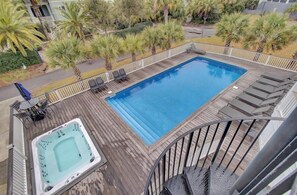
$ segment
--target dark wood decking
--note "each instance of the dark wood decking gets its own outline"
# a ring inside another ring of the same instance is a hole
[[[57,104],[58,110],[52,119],[47,119],[37,122],[37,126],[26,131],[29,149],[30,151],[31,140],[37,136],[58,126],[74,118],[78,117],[82,119],[86,128],[89,132],[97,141],[107,160],[107,163],[89,175],[63,194],[119,194],[138,195],[142,193],[151,166],[153,162],[168,144],[182,133],[198,125],[222,118],[218,113],[219,110],[251,84],[264,72],[277,72],[279,74],[287,74],[286,71],[277,70],[272,68],[228,58],[214,55],[207,55],[212,58],[241,66],[247,68],[248,72],[237,81],[197,111],[180,125],[169,133],[156,143],[148,148],[141,140],[121,119],[107,104],[104,99],[109,90],[116,91],[173,66],[196,56],[192,54],[181,54],[174,57],[130,74],[130,80],[119,84],[114,82],[107,83],[109,89],[98,94],[94,94],[89,91],[83,93],[67,99]],[[239,88],[234,90],[233,85],[235,85]],[[33,168],[32,162],[29,168]]]

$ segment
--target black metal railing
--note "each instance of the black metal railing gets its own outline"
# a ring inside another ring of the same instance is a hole
[[[220,168],[222,166],[230,171],[234,174],[240,175],[242,170],[247,166],[247,161],[251,160],[250,158],[256,155],[253,150],[259,151],[258,150],[256,142],[270,120],[283,120],[282,118],[262,117],[251,117],[253,118],[229,119],[211,122],[196,127],[182,134],[166,147],[157,159],[152,167],[145,186],[144,193],[145,195],[158,194],[163,190],[163,186],[169,179],[181,174],[183,174],[186,167],[198,168],[202,173],[202,170],[208,169],[212,164],[216,163]]]

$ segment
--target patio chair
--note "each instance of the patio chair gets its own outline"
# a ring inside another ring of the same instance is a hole
[[[277,103],[279,99],[278,97],[265,100],[260,100],[262,99],[257,98],[246,93],[241,93],[237,98],[242,100],[248,103],[257,107],[259,107],[267,105],[273,105]]]
[[[106,89],[107,89],[107,87],[102,78],[101,77],[97,77],[96,79],[96,83],[99,91],[100,89],[100,91]]]
[[[99,88],[98,85],[97,85],[95,80],[93,79],[89,80],[88,83],[90,88],[93,93],[97,93]]]
[[[190,53],[191,52],[203,55],[206,55],[206,51],[198,49],[199,48],[196,48],[195,44],[191,44],[189,48],[187,49],[186,50],[187,53]]]
[[[122,80],[127,80],[128,78],[128,76],[123,68],[122,68],[120,69],[119,70],[119,75],[120,75]]]
[[[12,104],[9,106],[13,108],[18,112],[20,112],[20,108],[19,110],[21,102],[17,100]]]
[[[257,108],[245,103],[246,102],[243,102],[237,99],[233,99],[229,104],[236,108],[238,110],[242,111],[247,114],[252,116],[253,115],[257,115],[268,112],[272,107],[273,106],[265,106]]]
[[[112,73],[115,81],[120,82],[122,81],[122,77],[120,75],[118,71],[113,71]]]
[[[268,74],[270,73],[266,73],[260,76],[274,81],[282,82],[288,80],[288,79],[293,80],[294,76],[295,78],[297,74],[296,73],[292,73],[282,77],[276,75]]]
[[[31,122],[35,125],[33,126],[36,126],[34,119],[34,115],[32,120],[31,116],[32,117],[29,112],[19,112],[15,114],[12,115],[18,118],[19,120],[19,122],[20,120],[26,129],[27,129],[30,127],[26,125],[26,121],[28,121],[30,124]]]
[[[269,85],[276,87],[278,87],[289,84],[293,84],[293,81],[292,80],[282,81],[281,82],[272,80],[262,77],[259,77],[261,78],[257,80],[258,82]]]
[[[227,105],[228,106],[223,107],[219,112],[220,112],[227,116],[232,118],[239,117],[246,117],[248,116],[239,111]]]
[[[250,87],[245,90],[244,92],[256,97],[260,98],[261,99],[266,100],[272,98],[273,98],[279,97],[285,94],[284,90],[275,92],[273,93],[267,93],[256,89],[250,86]]]
[[[52,102],[51,100],[48,92],[45,92],[45,99],[40,102],[39,104],[39,108],[44,111],[47,112],[48,110],[46,109],[49,109],[53,112],[51,113],[55,113],[55,112],[52,107],[56,107],[54,108],[58,109],[56,105],[55,104],[51,104]],[[51,115],[50,118],[52,118]]]
[[[285,85],[277,87],[272,86],[259,83],[260,82],[256,82],[251,85],[252,87],[268,93],[271,93],[284,90],[287,90],[292,87],[289,85]]]

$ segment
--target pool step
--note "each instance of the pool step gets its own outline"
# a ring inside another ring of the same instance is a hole
[[[135,116],[135,113],[131,113],[133,112],[127,108],[121,101],[112,99],[114,100],[109,100],[110,102],[122,116],[123,118],[133,129],[143,140],[148,140],[145,142],[149,144],[151,143],[155,141],[155,140],[159,138],[159,136],[154,133],[150,131],[150,129],[143,121],[139,120],[136,119],[139,118]]]

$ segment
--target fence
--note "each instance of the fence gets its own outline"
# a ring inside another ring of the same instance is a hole
[[[10,121],[10,128],[9,143],[8,147],[9,151],[8,166],[8,173],[7,194],[9,195],[20,194],[24,195],[28,194],[27,189],[27,181],[26,162],[27,158],[25,154],[25,150],[24,131],[22,123],[15,117],[14,118],[13,113],[17,111],[11,108]]]
[[[236,58],[257,63],[264,65],[271,66],[273,67],[297,72],[297,61],[292,59],[284,58],[279,57],[250,51],[241,49],[233,48],[228,48],[221,46],[214,45],[201,43],[195,43],[196,47],[204,50],[210,53],[218,54]]]

